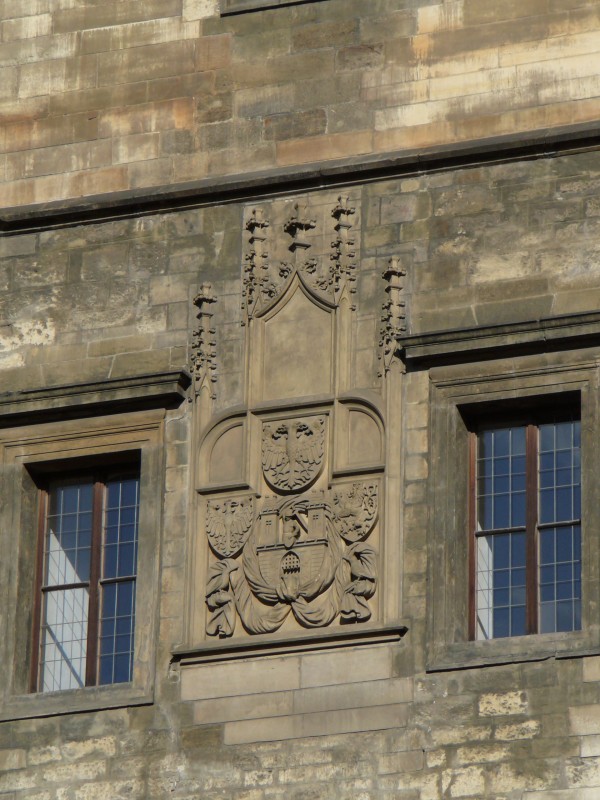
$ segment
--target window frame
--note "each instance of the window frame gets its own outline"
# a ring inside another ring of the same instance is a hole
[[[600,539],[588,534],[600,526],[600,490],[594,485],[593,476],[600,473],[600,449],[595,444],[594,436],[600,428],[599,371],[594,352],[583,350],[540,354],[430,368],[431,472],[428,487],[429,517],[428,522],[427,669],[431,671],[513,662],[600,652],[600,622],[592,611],[600,606]],[[580,408],[582,468],[582,630],[528,635],[484,640],[473,640],[469,634],[469,606],[470,576],[473,570],[469,548],[469,504],[473,495],[469,490],[469,435],[474,422],[491,413],[545,408],[556,403],[571,404],[575,401]]]
[[[7,588],[7,612],[0,617],[0,661],[4,677],[0,686],[0,721],[152,703],[154,695],[154,679],[158,624],[158,592],[162,493],[155,488],[164,484],[164,461],[163,448],[165,409],[155,409],[81,420],[68,420],[0,430],[0,492],[15,500],[0,505],[0,540],[7,556],[0,563],[0,579]],[[70,466],[78,469],[82,466],[131,463],[134,458],[140,459],[140,503],[134,668],[132,682],[90,686],[47,692],[31,691],[32,639],[40,517],[39,490],[44,480]]]
[[[541,523],[539,508],[540,497],[539,488],[539,439],[541,426],[553,422],[581,421],[580,408],[572,402],[561,403],[558,396],[558,408],[546,409],[535,400],[528,411],[511,412],[509,403],[503,413],[483,414],[469,424],[469,468],[468,533],[469,587],[469,640],[479,641],[477,634],[477,540],[482,535],[500,535],[521,529],[526,536],[525,545],[525,632],[513,636],[530,636],[540,633],[540,588],[538,554],[540,530],[559,525],[574,524],[575,520]],[[479,497],[477,487],[478,472],[477,461],[477,449],[480,435],[485,431],[518,428],[525,429],[525,524],[504,529],[477,530],[477,502]],[[489,639],[512,638],[512,637],[493,636]],[[576,632],[582,628],[573,628],[570,632]],[[580,515],[578,522],[580,529],[582,520]]]
[[[30,692],[47,694],[50,690],[41,689],[43,662],[42,655],[42,640],[44,620],[44,600],[51,589],[45,583],[45,546],[47,530],[50,494],[55,484],[72,485],[85,482],[92,485],[92,529],[91,533],[89,579],[81,583],[89,585],[89,599],[86,636],[87,652],[85,674],[85,687],[131,683],[127,681],[100,683],[100,675],[101,597],[104,585],[118,582],[119,578],[103,578],[102,559],[105,543],[106,527],[104,517],[107,485],[111,481],[136,477],[139,485],[140,475],[139,454],[133,453],[126,459],[118,458],[102,466],[90,466],[89,470],[83,466],[81,470],[74,471],[72,461],[66,461],[64,471],[44,475],[38,482],[38,536],[36,560],[36,571],[30,673]],[[137,583],[137,558],[136,569],[129,578]],[[135,604],[133,616],[135,626]]]

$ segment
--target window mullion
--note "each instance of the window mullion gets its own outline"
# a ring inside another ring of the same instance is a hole
[[[526,518],[527,540],[526,571],[527,597],[527,633],[536,633],[538,629],[537,545],[538,491],[538,428],[530,423],[527,427],[526,438]]]
[[[99,586],[101,575],[102,541],[103,529],[104,484],[96,480],[94,484],[92,515],[92,532],[90,562],[90,575],[89,598],[88,625],[86,662],[86,685],[96,685],[97,679],[97,672],[99,627]]]

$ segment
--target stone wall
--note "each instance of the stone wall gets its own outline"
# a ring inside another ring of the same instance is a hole
[[[217,0],[104,0],[5,0],[0,11],[0,174],[3,207],[23,206],[243,174],[276,168],[287,170],[309,163],[355,159],[509,135],[532,133],[596,122],[600,88],[595,65],[600,24],[595,0],[504,0],[490,8],[477,0],[455,0],[451,2],[327,0],[219,17]]]
[[[193,520],[198,503],[194,428],[199,400],[165,410],[162,473],[157,645],[151,699],[120,707],[78,710],[67,697],[62,714],[49,711],[42,696],[30,696],[26,714],[10,714],[11,690],[5,682],[0,741],[0,793],[15,800],[91,800],[95,798],[186,798],[256,800],[281,797],[434,800],[481,797],[508,800],[592,800],[600,783],[599,648],[527,652],[527,636],[512,663],[459,662],[440,670],[430,657],[432,629],[428,619],[440,585],[431,581],[431,486],[439,482],[443,462],[432,456],[430,374],[439,382],[441,373],[419,368],[383,374],[379,341],[386,282],[381,276],[393,254],[406,267],[405,310],[410,334],[518,323],[593,311],[597,306],[597,205],[594,194],[600,170],[598,155],[585,152],[440,170],[429,175],[381,180],[346,187],[361,222],[350,372],[354,388],[388,397],[389,417],[403,409],[388,440],[388,479],[402,472],[397,506],[400,519],[387,518],[398,556],[387,575],[384,570],[374,604],[381,616],[367,631],[401,631],[381,641],[285,640],[284,647],[215,656],[211,638],[189,634],[189,592],[197,593],[196,613],[204,620],[203,584],[190,583],[189,558],[204,532]],[[211,414],[220,414],[244,400],[242,276],[249,236],[243,222],[255,207],[289,207],[330,208],[338,190],[317,188],[298,194],[86,224],[71,223],[45,230],[1,237],[3,406],[7,413],[32,391],[73,384],[96,385],[190,367],[196,311],[192,300],[208,280],[217,298],[214,308],[217,378]],[[544,372],[549,365],[582,364],[597,371],[598,343],[590,339],[562,353],[512,355],[510,361],[442,367],[455,377],[481,373]],[[29,414],[25,421],[3,422],[1,445],[65,423]],[[3,636],[4,675],[22,669]],[[2,578],[12,588],[11,566],[4,562]],[[16,618],[8,600],[3,625]],[[13,532],[5,527],[0,534],[7,548]],[[583,535],[593,534],[596,510]],[[86,429],[86,416],[69,424]],[[360,626],[338,626],[343,635]]]

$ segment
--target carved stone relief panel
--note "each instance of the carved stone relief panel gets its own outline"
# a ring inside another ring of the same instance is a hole
[[[206,633],[210,636],[229,637],[235,634],[263,634],[296,627],[313,628],[348,622],[363,622],[377,614],[377,604],[372,604],[377,590],[380,493],[380,478],[372,475],[356,475],[350,479],[331,479],[330,434],[334,429],[334,406],[298,416],[270,414],[244,427],[254,441],[248,447],[260,446],[260,463],[252,482],[258,490],[205,497],[205,531],[210,550],[205,596],[207,611]]]
[[[245,403],[207,426],[200,438],[198,455],[199,535],[203,544],[200,568],[194,567],[196,607],[204,607],[203,623],[195,628],[204,635],[223,638],[299,630],[382,619],[378,576],[381,568],[382,520],[384,513],[384,419],[382,398],[365,389],[357,394],[352,391],[352,345],[357,314],[357,269],[360,253],[360,199],[327,192],[274,200],[246,208],[243,231],[245,258],[242,267],[242,305],[245,334]]]

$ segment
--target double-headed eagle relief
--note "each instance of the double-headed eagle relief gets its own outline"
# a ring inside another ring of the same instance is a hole
[[[207,501],[206,529],[211,549],[218,558],[209,570],[206,601],[209,611],[207,634],[225,637],[233,635],[238,618],[246,631],[252,634],[267,633],[277,630],[291,614],[303,628],[326,626],[337,620],[359,622],[371,618],[369,600],[375,592],[377,581],[377,558],[375,550],[366,542],[377,521],[378,503],[378,482],[355,481],[338,484],[329,489],[307,491],[322,470],[325,455],[326,415],[314,416],[264,423],[262,440],[262,465],[265,482],[278,493],[255,501],[251,496]]]
[[[323,461],[325,421],[325,417],[289,420],[263,425],[262,462],[265,478],[272,488],[282,491],[297,491],[310,485],[319,473]]]

